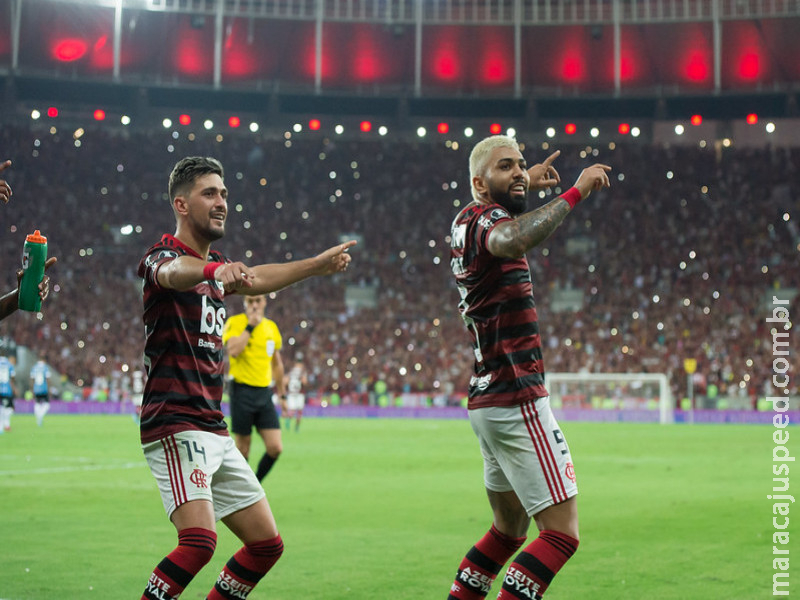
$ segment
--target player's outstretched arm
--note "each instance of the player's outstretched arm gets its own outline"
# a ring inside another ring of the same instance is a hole
[[[244,287],[250,287],[254,275],[253,270],[242,262],[226,263],[210,263],[196,257],[188,256],[180,256],[166,263],[158,269],[157,274],[158,283],[162,288],[185,291],[206,280],[215,279],[221,282],[227,292],[232,292]]]
[[[345,271],[352,260],[348,250],[358,242],[352,240],[336,245],[313,257],[285,263],[277,263],[257,265],[252,268],[254,275],[251,286],[238,289],[239,293],[248,295],[269,293],[283,288],[313,276],[323,276]]]

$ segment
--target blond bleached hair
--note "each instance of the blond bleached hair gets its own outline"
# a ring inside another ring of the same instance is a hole
[[[489,166],[489,161],[493,151],[497,148],[509,148],[521,152],[518,142],[515,139],[505,135],[495,135],[486,138],[479,142],[472,150],[469,157],[470,183],[472,195],[475,200],[481,199],[473,184],[473,179],[477,176],[483,176]]]

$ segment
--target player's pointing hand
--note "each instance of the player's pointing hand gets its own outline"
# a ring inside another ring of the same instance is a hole
[[[545,189],[557,184],[561,181],[558,171],[551,165],[560,154],[560,149],[548,156],[541,164],[535,164],[527,170],[530,177],[529,189]]]
[[[348,252],[351,247],[357,243],[354,239],[348,241],[330,248],[316,257],[320,263],[319,275],[327,275],[339,272],[345,271],[350,263],[352,258]]]
[[[604,164],[598,163],[583,169],[576,182],[575,186],[580,192],[583,199],[587,198],[592,191],[597,191],[605,187],[610,187],[610,181],[607,173],[613,168]]]

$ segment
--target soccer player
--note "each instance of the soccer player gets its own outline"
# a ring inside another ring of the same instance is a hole
[[[231,427],[236,445],[247,461],[251,445],[251,433],[254,426],[264,442],[266,451],[260,460],[256,472],[259,481],[263,481],[282,451],[280,422],[274,403],[275,391],[280,398],[284,396],[284,368],[281,356],[282,338],[277,324],[264,316],[267,303],[266,295],[244,297],[245,312],[232,316],[226,321],[222,339],[224,345],[228,351],[232,381],[231,394]]]
[[[506,136],[490,136],[477,144],[470,155],[469,164],[473,201],[457,214],[451,227],[451,266],[460,296],[459,310],[472,340],[475,362],[468,392],[469,419],[479,441],[484,464],[484,481],[493,515],[492,527],[468,552],[459,567],[448,598],[452,600],[474,600],[485,598],[502,566],[516,554],[505,575],[498,599],[541,599],[554,576],[577,549],[579,540],[575,474],[568,446],[551,411],[545,383],[539,330],[529,267],[525,253],[549,237],[572,210],[593,191],[609,186],[608,165],[596,164],[582,171],[573,188],[538,209],[528,210],[528,191],[556,185],[561,179],[552,164],[559,152],[552,153],[543,163],[528,168],[516,140]],[[540,535],[517,554],[525,541],[532,517]]]
[[[50,404],[50,383],[51,371],[48,365],[43,359],[39,358],[36,363],[32,366],[30,373],[33,394],[35,399],[34,412],[36,420],[38,426],[42,426],[44,416],[49,412]]]
[[[286,422],[286,428],[289,429],[292,417],[295,419],[295,432],[299,431],[300,421],[301,423],[305,402],[305,395],[304,390],[308,382],[306,369],[303,363],[303,354],[297,353],[294,363],[286,375],[286,387],[287,391],[286,402],[287,411]]]
[[[348,250],[356,241],[343,242],[311,258],[286,263],[251,266],[229,260],[210,246],[224,236],[228,205],[222,165],[214,158],[186,157],[176,164],[169,178],[169,198],[176,221],[175,235],[166,234],[146,252],[137,269],[143,281],[143,318],[146,336],[144,358],[147,374],[141,415],[140,434],[144,455],[157,482],[165,509],[178,534],[178,546],[158,564],[148,579],[142,599],[149,600],[176,599],[214,553],[217,539],[216,522],[221,520],[244,544],[230,559],[207,596],[208,600],[244,599],[284,552],[282,539],[260,483],[230,437],[220,408],[223,380],[222,335],[226,314],[223,298],[228,294],[262,295],[308,278],[345,271],[351,259]]]
[[[0,433],[7,432],[11,430],[11,418],[14,412],[14,399],[16,395],[16,387],[15,382],[16,372],[14,363],[15,357],[8,357],[3,354],[0,358]]]

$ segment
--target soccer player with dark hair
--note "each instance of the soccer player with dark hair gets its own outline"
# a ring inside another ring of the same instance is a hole
[[[137,269],[143,281],[145,340],[144,358],[147,374],[139,430],[144,454],[157,483],[168,516],[178,532],[178,546],[155,567],[146,585],[142,600],[164,600],[177,598],[203,566],[209,562],[217,545],[216,522],[221,520],[244,544],[229,560],[206,598],[210,600],[244,599],[281,556],[284,547],[262,486],[230,437],[220,407],[223,384],[222,336],[226,313],[223,300],[227,294],[259,295],[278,290],[307,278],[343,272],[351,261],[348,251],[355,241],[341,243],[311,258],[284,263],[251,266],[231,261],[210,246],[224,236],[228,205],[222,165],[214,158],[186,157],[176,164],[169,178],[169,199],[177,222],[175,235],[166,234],[146,252]]]
[[[470,155],[470,173],[473,201],[457,214],[451,227],[451,265],[461,300],[458,308],[472,340],[475,362],[468,395],[469,420],[478,438],[484,463],[484,480],[494,520],[490,530],[469,550],[459,567],[449,595],[449,600],[476,600],[485,598],[503,565],[516,554],[505,575],[498,600],[531,600],[541,598],[556,573],[576,551],[579,541],[575,472],[568,446],[550,409],[531,274],[525,254],[550,236],[574,207],[594,190],[609,186],[608,165],[596,164],[583,170],[572,188],[542,207],[528,211],[528,191],[556,185],[561,179],[552,164],[560,152],[553,153],[542,163],[529,168],[516,141],[508,136],[490,136],[477,144]],[[532,517],[539,530],[539,536],[518,553],[525,542]]]

